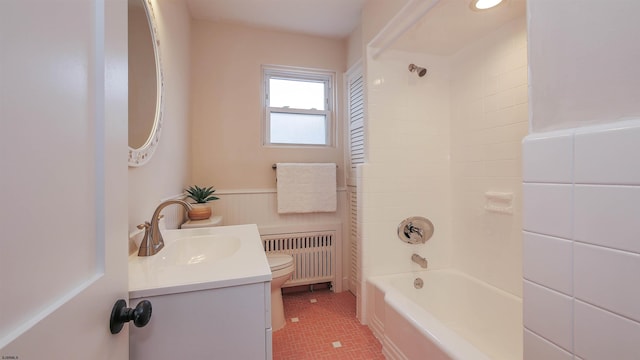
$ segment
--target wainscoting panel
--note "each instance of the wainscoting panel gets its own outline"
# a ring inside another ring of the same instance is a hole
[[[345,188],[338,188],[338,202],[337,211],[332,213],[277,214],[277,194],[275,189],[237,190],[219,190],[214,194],[221,199],[213,202],[213,214],[223,216],[223,225],[257,224],[259,228],[278,227],[290,227],[294,226],[304,231],[305,226],[312,228],[329,223],[341,223],[341,234],[349,234],[347,193]],[[349,257],[351,245],[348,237],[344,237],[341,246],[335,250],[342,252],[338,258],[342,260],[342,278],[335,281],[341,281],[341,286],[336,286],[337,289],[348,289],[351,265]]]
[[[256,190],[219,190],[214,194],[221,199],[213,202],[213,214],[223,216],[224,225],[232,225],[252,223],[262,226],[304,224],[310,224],[336,222],[344,222],[347,206],[345,189],[338,189],[338,211],[331,213],[277,214],[277,195],[275,189],[260,189]]]

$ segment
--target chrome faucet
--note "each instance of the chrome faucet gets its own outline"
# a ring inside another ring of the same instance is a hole
[[[405,227],[404,232],[407,237],[412,239],[413,241],[414,237],[413,234],[417,234],[419,236],[419,240],[416,240],[424,243],[424,241],[422,241],[423,236],[424,238],[424,234],[423,230],[413,224],[413,222],[409,222]]]
[[[427,262],[426,258],[422,257],[417,254],[414,253],[411,258],[412,261],[418,264],[423,268],[427,268],[428,266],[428,260]]]
[[[144,236],[139,249],[138,256],[152,256],[159,252],[164,246],[164,241],[160,232],[159,225],[160,213],[162,209],[169,205],[174,204],[182,205],[187,211],[192,209],[192,206],[188,203],[182,200],[167,200],[158,205],[154,212],[150,222],[145,221],[145,223],[137,226],[140,229],[145,229]]]
[[[397,232],[399,239],[410,244],[423,244],[432,237],[434,230],[433,223],[429,219],[418,216],[415,216],[404,219],[398,226]]]

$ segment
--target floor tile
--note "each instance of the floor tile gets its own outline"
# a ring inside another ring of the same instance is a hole
[[[289,293],[283,295],[284,308],[287,324],[284,328],[273,333],[273,360],[279,360],[354,359],[383,360],[381,345],[366,325],[361,325],[356,318],[356,299],[350,292],[334,293],[327,290],[310,292]],[[295,323],[291,323],[294,318],[299,320]],[[311,303],[310,299],[316,299],[315,303]]]

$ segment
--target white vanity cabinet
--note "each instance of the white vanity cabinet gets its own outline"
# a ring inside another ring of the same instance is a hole
[[[270,281],[252,284],[149,297],[143,298],[151,301],[153,308],[151,320],[147,326],[138,329],[130,323],[130,360],[182,359],[218,359],[222,360],[245,359],[271,359]],[[134,307],[141,299],[131,299],[130,306]]]
[[[139,329],[129,322],[130,360],[188,359],[193,360],[272,360],[271,315],[271,273],[256,225],[236,225],[209,228],[163,231],[165,247],[153,256],[140,257],[134,254],[129,257],[129,307],[134,308],[141,300],[149,300],[153,308],[149,324]]]

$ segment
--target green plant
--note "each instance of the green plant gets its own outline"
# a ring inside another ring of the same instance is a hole
[[[212,186],[207,188],[208,187],[200,187],[195,185],[184,190],[188,195],[186,196],[192,199],[198,203],[205,203],[214,200],[218,200],[219,198],[211,195],[216,191]]]

